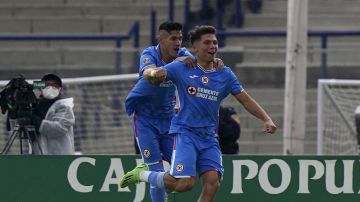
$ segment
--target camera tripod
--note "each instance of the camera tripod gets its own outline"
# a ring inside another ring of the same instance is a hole
[[[4,148],[1,152],[0,154],[2,154],[3,155],[8,153],[16,137],[19,137],[20,143],[20,154],[23,154],[22,140],[27,138],[33,151],[35,145],[36,144],[40,154],[42,155],[43,153],[42,149],[39,143],[34,143],[34,140],[39,138],[38,137],[37,134],[33,125],[16,125],[9,138]],[[29,134],[33,134],[32,136]],[[35,139],[33,138],[31,137],[35,137]]]

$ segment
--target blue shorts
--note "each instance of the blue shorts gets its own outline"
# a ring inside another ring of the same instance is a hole
[[[212,170],[216,170],[222,176],[224,172],[224,168],[222,164],[222,157],[220,148],[219,143],[217,137],[213,136],[205,135],[200,135],[187,130],[182,131],[184,132],[173,134],[175,139],[174,144],[174,150],[172,156],[172,162],[170,170],[170,174],[176,178],[182,178],[196,176],[197,172],[200,175],[208,171]]]
[[[134,132],[135,137],[137,141],[142,157],[145,163],[154,164],[160,162],[163,160],[170,162],[173,148],[173,136],[168,134],[170,126],[171,121],[171,117],[169,118],[156,119],[138,115],[135,113],[133,116],[132,125]]]

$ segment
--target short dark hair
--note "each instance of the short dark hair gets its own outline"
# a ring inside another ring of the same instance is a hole
[[[163,30],[168,31],[166,32],[177,31],[182,31],[183,26],[181,26],[183,25],[177,22],[162,22],[164,23],[160,24],[158,31]]]
[[[55,81],[61,88],[62,86],[62,81],[60,77],[54,74],[47,74],[43,76],[41,80],[44,81],[48,81],[52,80],[50,81]]]
[[[216,34],[216,28],[212,26],[208,25],[203,25],[195,27],[192,31],[191,30],[189,34],[190,36],[190,40],[191,44],[194,44],[195,41],[200,40],[201,36],[205,34]]]

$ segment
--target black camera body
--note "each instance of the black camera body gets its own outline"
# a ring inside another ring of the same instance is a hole
[[[37,103],[37,99],[33,91],[34,90],[34,86],[28,83],[23,75],[12,79],[11,79],[9,83],[6,85],[4,90],[0,94],[1,95],[0,100],[0,104],[3,115],[7,110],[9,118],[14,119],[18,119],[19,125],[26,125],[31,123],[31,117],[34,110],[35,104]]]

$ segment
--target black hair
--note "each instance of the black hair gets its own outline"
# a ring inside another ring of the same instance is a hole
[[[43,76],[41,80],[44,81],[50,81],[48,80],[55,81],[61,88],[62,86],[62,81],[60,77],[54,74],[47,74]]]
[[[177,22],[165,22],[161,24],[160,25],[158,31],[164,30],[168,32],[168,33],[172,31],[182,31],[183,26],[181,26],[183,25]]]
[[[191,44],[194,44],[194,42],[200,39],[202,35],[209,34],[216,34],[216,28],[212,26],[208,25],[203,25],[195,27],[192,31],[191,30],[189,34],[190,36],[190,40]]]

